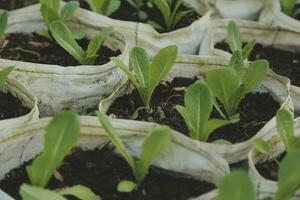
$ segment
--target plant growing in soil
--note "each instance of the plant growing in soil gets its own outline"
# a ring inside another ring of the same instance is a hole
[[[76,114],[69,112],[64,112],[58,114],[53,118],[49,124],[46,129],[44,148],[43,152],[34,160],[31,166],[27,167],[27,171],[31,185],[27,184],[23,184],[20,189],[20,193],[23,199],[24,200],[40,200],[41,198],[45,199],[68,200],[62,196],[68,195],[74,196],[82,200],[100,200],[101,198],[96,195],[89,189],[81,185],[78,185],[53,191],[45,189],[50,179],[56,171],[56,170],[61,164],[63,160],[70,152],[76,143],[79,137],[80,133],[80,124],[78,116]]]
[[[300,14],[300,8],[296,9],[297,0],[280,0],[282,11],[286,14],[290,16],[295,17]]]
[[[225,68],[212,70],[208,72],[206,77],[207,83],[217,98],[222,104],[226,113],[228,119],[234,118],[238,118],[238,108],[241,101],[246,95],[254,89],[261,83],[267,72],[269,67],[269,63],[265,60],[259,60],[255,61],[246,67],[242,64],[243,62],[240,57],[233,53],[229,66]]]
[[[135,189],[138,189],[141,184],[148,173],[148,171],[152,162],[162,151],[166,149],[171,142],[171,129],[166,126],[160,126],[152,129],[149,135],[142,144],[142,148],[140,160],[135,160],[131,155],[125,146],[118,134],[114,129],[108,118],[104,113],[98,112],[97,114],[100,122],[105,130],[108,136],[117,149],[127,162],[131,168],[135,177],[135,182],[130,181],[126,180],[121,181],[118,185],[118,191],[123,192],[131,192]]]
[[[154,58],[150,60],[145,50],[141,48],[136,47],[131,50],[130,57],[130,61],[132,68],[132,72],[129,67],[124,64],[119,58],[113,57],[111,59],[120,69],[126,73],[128,77],[137,89],[142,100],[144,104],[147,108],[150,108],[150,103],[152,95],[156,87],[157,87],[161,80],[163,80],[170,70],[175,63],[177,57],[178,51],[177,46],[173,45],[167,47],[160,50]]]
[[[300,170],[299,172],[300,164],[300,151],[293,151],[295,152],[288,153],[280,165],[279,171],[279,175],[278,188],[276,193],[274,197],[267,197],[263,200],[290,200],[298,189],[300,188]],[[255,189],[250,179],[245,172],[236,171],[224,178],[219,187],[219,192],[217,200],[258,200]]]
[[[183,11],[179,12],[179,9],[182,4],[183,4],[183,0],[153,0],[153,2],[157,7],[160,11],[163,16],[165,23],[165,27],[162,26],[153,21],[149,21],[148,23],[152,25],[154,27],[160,30],[170,31],[174,29],[179,21],[191,11]]]
[[[87,1],[89,5],[92,10],[98,13],[106,16],[110,16],[112,14],[117,10],[118,10],[121,4],[121,0],[87,0]]]
[[[177,110],[181,115],[184,119],[190,131],[190,134],[193,139],[202,141],[206,141],[211,133],[215,130],[221,127],[237,121],[238,120],[209,119],[213,108],[214,98],[212,93],[209,87],[205,83],[201,81],[197,81],[187,89],[184,97],[185,107],[178,105],[176,107]]]
[[[60,20],[55,20],[57,21],[53,21],[50,25],[50,30],[54,39],[55,39],[57,43],[76,59],[80,64],[85,65],[93,65],[98,56],[99,56],[98,53],[103,43],[107,37],[111,34],[113,30],[111,27],[107,28],[104,29],[95,36],[89,43],[88,47],[86,51],[82,49],[82,47],[77,43],[76,38],[69,28]]]

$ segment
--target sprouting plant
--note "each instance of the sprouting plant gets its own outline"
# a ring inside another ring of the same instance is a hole
[[[208,86],[202,81],[196,81],[193,85],[189,86],[185,94],[184,101],[185,107],[178,105],[176,107],[177,110],[181,115],[184,119],[190,131],[190,134],[193,139],[202,141],[206,141],[211,133],[215,130],[221,127],[237,121],[238,120],[209,119],[213,108],[214,98],[212,93]]]
[[[147,54],[145,50],[141,48],[136,47],[131,50],[130,57],[130,62],[132,67],[132,71],[119,59],[115,57],[111,58],[111,59],[120,69],[126,73],[128,77],[136,87],[143,102],[145,106],[149,108],[152,95],[155,89],[162,79],[163,80],[170,70],[175,63],[177,56],[178,51],[177,46],[173,45],[167,47],[160,50],[155,57],[151,60],[149,59]]]
[[[282,9],[282,11],[286,14],[290,16],[295,17],[300,14],[300,8],[296,9],[297,0],[280,0],[281,5]]]
[[[272,196],[264,198],[264,200],[290,200],[296,192],[300,187],[300,158],[299,160],[300,155],[300,151],[293,151],[295,152],[288,153],[282,162],[279,167],[278,188],[276,192],[274,197]],[[231,174],[224,178],[219,187],[219,192],[217,200],[259,200],[254,187],[250,179],[245,172],[237,171],[231,173]]]
[[[148,173],[149,168],[153,161],[162,151],[166,149],[171,142],[171,129],[166,126],[160,126],[152,129],[148,137],[144,141],[142,145],[140,160],[135,160],[128,151],[118,134],[113,127],[108,118],[104,113],[98,112],[97,114],[99,119],[108,136],[119,152],[127,162],[131,168],[133,172],[136,183],[128,180],[121,181],[118,186],[118,191],[123,192],[130,192],[138,188]]]
[[[243,62],[237,54],[233,54],[230,62],[229,66],[224,68],[212,70],[208,72],[206,77],[208,86],[210,87],[214,94],[224,107],[226,113],[228,118],[237,117],[237,111],[240,103],[243,98],[260,84],[265,76],[268,70],[269,64],[266,60],[258,60],[251,63],[248,67],[244,67],[242,63]]]
[[[2,89],[5,84],[7,78],[12,71],[13,69],[13,67],[8,67],[0,71],[0,89]]]
[[[119,9],[119,8],[121,4],[121,0],[86,0],[88,3],[91,9],[96,12],[103,15],[108,16],[109,16]]]
[[[300,150],[300,137],[295,136],[294,131],[294,126],[295,122],[294,121],[294,117],[293,113],[285,108],[281,108],[281,109],[277,111],[276,118],[277,128],[279,135],[285,146],[285,149],[287,153],[288,153],[292,151]],[[266,155],[271,158],[273,157],[272,155],[272,151],[271,147],[268,142],[261,140],[263,139],[257,139],[254,144],[255,149],[259,152]]]
[[[107,37],[111,34],[113,29],[111,27],[103,29],[103,30],[90,41],[86,51],[82,49],[82,47],[78,44],[74,35],[71,31],[62,21],[58,20],[57,21],[53,21],[50,25],[50,30],[54,39],[56,40],[56,42],[70,54],[80,63],[84,65],[90,65],[94,64],[97,57],[99,56],[98,53],[103,43]]]
[[[20,189],[20,193],[23,199],[24,200],[39,200],[43,199],[48,200],[52,199],[59,200],[68,200],[63,196],[67,195],[71,195],[76,197],[82,200],[101,200],[101,198],[96,195],[89,189],[83,186],[79,185],[54,191],[49,190],[45,189],[50,179],[53,175],[56,170],[61,164],[66,155],[68,155],[73,147],[76,143],[79,137],[80,133],[80,124],[79,119],[77,115],[71,112],[63,112],[58,114],[54,117],[46,128],[46,132],[43,152],[33,161],[32,165],[26,168],[29,178],[31,185],[27,184],[23,184]]]
[[[160,25],[153,21],[149,21],[149,25],[150,24],[156,28],[160,29],[161,30],[169,31],[174,30],[174,29],[179,21],[191,11],[179,11],[179,9],[183,2],[183,0],[153,0],[153,2],[157,7],[160,11],[163,16],[165,22],[165,26],[164,28]]]
[[[0,41],[2,41],[4,37],[5,32],[7,25],[8,19],[8,15],[6,11],[0,11]]]
[[[146,12],[142,10],[142,8],[145,4],[147,1],[147,3],[151,1],[150,0],[146,1],[148,0],[125,0],[135,8],[137,17],[138,17],[138,19],[143,21],[147,19],[148,17],[147,13]]]

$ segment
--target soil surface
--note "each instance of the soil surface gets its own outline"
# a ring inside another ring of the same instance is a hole
[[[274,160],[269,160],[267,161],[262,163],[258,163],[256,166],[256,168],[261,175],[269,180],[272,180],[277,181],[278,179],[278,173],[279,167],[276,161]],[[280,162],[282,161],[285,155],[285,153],[278,158],[277,157],[277,161]]]
[[[73,66],[80,65],[77,60],[76,60],[66,51],[54,41],[50,40],[47,38],[38,35],[34,33],[32,34],[15,33],[7,35],[6,39],[8,42],[6,46],[1,50],[0,55],[1,58],[12,60],[29,62],[45,64],[53,64],[63,66]],[[120,55],[120,51],[113,51],[103,45],[99,52],[99,56],[96,61],[94,65],[101,65],[109,62],[111,57]],[[86,50],[90,40],[83,39],[78,42],[82,48]]]
[[[285,76],[290,78],[293,85],[300,86],[300,52],[293,52],[287,51],[272,47],[273,46],[263,46],[260,44],[256,44],[250,56],[250,60],[263,59],[264,59],[268,60],[273,71],[280,75]],[[224,43],[217,43],[215,46],[216,48],[224,50],[228,52],[230,52],[229,48],[227,44],[223,42]]]
[[[139,19],[135,8],[125,1],[122,1],[122,3],[119,9],[114,13],[110,16],[111,18],[121,20],[129,21],[142,22],[146,23],[146,21],[140,20]],[[193,10],[182,5],[179,9],[179,12],[184,11],[191,10],[191,12],[182,18],[178,23],[175,28],[175,30],[191,25],[193,22],[200,18],[200,17],[197,12],[193,11]],[[159,10],[155,7],[149,8],[148,6],[144,6],[140,9],[145,12],[146,12],[148,16],[148,20],[154,21],[162,26],[166,25],[165,24],[163,17]],[[81,7],[86,9],[90,9],[88,4],[84,1],[80,0]]]
[[[204,182],[181,178],[176,177],[164,174],[155,169],[151,169],[150,172],[144,181],[139,190],[131,194],[119,193],[116,189],[120,180],[134,180],[131,170],[125,160],[114,154],[110,148],[106,147],[104,149],[84,152],[78,149],[65,159],[58,171],[61,176],[57,179],[53,177],[50,182],[48,188],[53,189],[65,187],[80,184],[87,186],[94,192],[99,195],[105,200],[185,200],[205,193],[215,188],[213,185]],[[31,163],[29,162],[19,168],[14,170],[7,174],[5,179],[0,184],[0,188],[17,200],[21,200],[20,196],[17,194],[22,183],[29,183],[26,173],[25,167]],[[69,199],[75,200],[75,198],[67,198]]]
[[[8,119],[22,116],[28,114],[31,110],[31,108],[28,108],[23,106],[21,101],[10,93],[4,93],[0,92],[0,120]]]
[[[21,8],[27,6],[31,5],[35,3],[38,3],[38,0],[0,0],[0,9],[8,10],[9,11]]]
[[[223,127],[215,131],[209,138],[209,142],[219,139],[226,139],[232,143],[236,143],[244,141],[252,137],[275,115],[279,105],[269,94],[248,94],[244,100],[242,101],[239,109],[240,117],[240,121],[237,123]],[[175,106],[178,105],[184,105],[184,96],[185,88],[192,84],[192,83],[197,80],[177,78],[171,83],[162,82],[155,91],[152,98],[152,105],[153,113],[150,113],[145,110],[140,110],[138,120],[155,122],[161,124],[167,125],[176,130],[187,135],[189,134],[188,128],[180,114],[176,111]],[[112,114],[117,118],[129,119],[132,115],[139,107],[143,107],[143,105],[136,89],[132,93],[119,98],[118,98],[110,108],[107,114]],[[215,109],[212,114],[212,118],[220,118],[219,114]]]

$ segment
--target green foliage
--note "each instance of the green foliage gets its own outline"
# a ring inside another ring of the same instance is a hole
[[[82,49],[80,45],[78,44],[74,35],[70,30],[62,21],[58,20],[57,21],[53,21],[50,25],[50,30],[54,39],[56,40],[59,45],[63,48],[70,54],[80,63],[84,65],[90,65],[94,64],[97,57],[99,56],[98,53],[103,43],[106,39],[112,32],[113,29],[110,27],[103,30],[90,41],[88,47],[86,51]]]
[[[187,90],[184,97],[185,107],[178,105],[176,107],[177,110],[181,115],[184,119],[190,131],[192,139],[203,141],[206,141],[211,133],[215,130],[219,128],[228,124],[236,122],[236,120],[209,119],[213,108],[214,99],[213,95],[211,91],[205,83],[198,80],[197,82],[190,86]]]
[[[103,15],[108,16],[109,16],[119,9],[119,8],[121,4],[121,0],[86,0],[90,6],[91,9],[96,12]]]
[[[5,32],[8,20],[8,15],[6,11],[0,11],[0,39],[4,37]]]
[[[5,83],[7,79],[7,78],[14,68],[12,67],[8,67],[6,68],[1,71],[0,72],[0,89],[2,89],[5,84]]]
[[[132,68],[132,71],[119,59],[115,57],[111,58],[111,59],[120,69],[126,73],[128,77],[136,87],[143,102],[146,107],[150,107],[150,103],[152,95],[155,89],[160,82],[167,75],[171,68],[175,63],[177,56],[178,50],[175,45],[161,49],[154,58],[150,61],[146,52],[143,48],[136,47],[131,50],[130,56],[130,60]]]
[[[290,16],[294,17],[300,13],[300,8],[296,9],[297,0],[280,0],[282,11],[286,14]]]
[[[128,151],[118,134],[114,129],[108,118],[104,113],[98,112],[97,114],[100,121],[108,136],[117,149],[127,162],[131,168],[136,179],[136,183],[126,180],[119,183],[118,189],[124,192],[130,192],[141,184],[147,174],[151,164],[156,157],[165,149],[167,148],[171,141],[171,129],[166,126],[160,126],[155,128],[151,130],[149,136],[145,140],[142,146],[142,150],[140,160],[135,160]]]
[[[239,63],[240,60],[236,54],[233,54],[232,58],[231,65],[225,68],[212,70],[207,73],[207,83],[217,98],[223,105],[228,118],[231,118],[237,115],[238,106],[243,98],[260,84],[267,73],[269,64],[266,60],[258,60],[250,64],[247,68],[239,65],[232,64],[233,63]]]
[[[163,16],[165,23],[164,31],[169,31],[174,30],[177,24],[183,17],[187,15],[190,11],[179,11],[179,9],[183,2],[183,0],[176,0],[172,1],[168,0],[153,0],[153,2],[160,11]],[[154,25],[154,27],[159,28],[162,26],[160,25],[155,22],[151,21],[150,24]]]
[[[255,150],[270,157],[272,157],[272,153],[271,148],[269,144],[270,143],[268,143],[260,138],[259,138],[255,140],[253,144]]]

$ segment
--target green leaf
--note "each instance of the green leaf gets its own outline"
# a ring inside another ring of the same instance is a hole
[[[58,20],[53,22],[50,25],[50,30],[52,34],[52,35],[59,45],[63,48],[77,60],[81,63],[82,63],[86,56],[86,54],[84,50],[79,46],[74,37],[73,34],[65,24],[61,21]]]
[[[116,57],[112,57],[110,58],[116,65],[116,66],[120,68],[128,77],[133,83],[137,88],[138,84],[134,74],[129,70],[129,66],[128,68],[123,61]]]
[[[167,26],[170,24],[171,11],[169,6],[167,2],[164,0],[153,0],[154,3],[160,11],[162,13],[164,20],[165,21]]]
[[[6,81],[9,75],[12,71],[14,68],[12,67],[8,67],[0,71],[0,89],[2,89],[5,84]]]
[[[133,191],[137,186],[136,183],[132,182],[133,181],[124,180],[119,183],[117,188],[118,192],[129,193]]]
[[[60,195],[52,191],[37,187],[32,186],[25,184],[23,184],[20,189],[20,193],[23,200],[67,200],[67,199]]]
[[[150,65],[147,53],[146,52],[144,49],[138,47],[134,47],[131,51],[130,58],[130,62],[134,72],[137,78],[138,83],[139,84],[135,86],[139,88],[145,88],[148,84],[149,76],[149,67]]]
[[[177,26],[176,25],[183,17],[192,12],[192,10],[187,10],[189,11],[182,11],[176,14],[175,18],[173,22],[173,27]]]
[[[231,145],[233,144],[229,141],[224,139],[219,139],[212,142],[214,144],[227,145]]]
[[[297,2],[297,0],[280,0],[282,11],[286,14],[290,16],[294,13],[293,12],[295,6]]]
[[[207,141],[208,138],[211,133],[215,131],[215,130],[219,128],[230,124],[235,123],[239,121],[239,119],[228,120],[216,119],[212,119],[210,120],[209,120],[205,123],[203,133],[203,137],[200,138],[200,141]]]
[[[228,27],[227,37],[227,41],[229,45],[232,52],[238,51],[242,51],[242,43],[240,33],[240,31],[237,25],[234,21],[230,21]]]
[[[245,172],[240,171],[236,171],[224,178],[219,187],[219,193],[217,199],[218,200],[256,200],[255,188],[254,187],[250,179]]]
[[[112,27],[108,27],[108,28],[103,29],[100,33],[91,40],[88,46],[87,53],[87,57],[91,57],[96,56],[101,47],[103,43],[110,34],[112,33],[113,29]],[[95,62],[91,63],[92,64]]]
[[[66,155],[68,155],[71,150],[76,143],[79,137],[80,133],[80,124],[79,119],[77,115],[71,112],[63,112],[56,115],[50,122],[46,129],[44,148],[43,152],[34,160],[31,166],[27,167],[27,171],[32,185],[40,187],[45,187],[55,171],[60,165]]]
[[[75,13],[76,11],[79,7],[79,2],[77,1],[69,1],[63,8],[61,11],[61,15],[60,16],[61,20],[66,21],[64,20],[69,20]]]
[[[80,185],[76,185],[71,187],[65,188],[59,191],[59,194],[66,196],[72,195],[73,196],[81,200],[101,200],[101,198],[95,194],[88,188],[84,186]]]
[[[142,148],[141,159],[137,162],[138,170],[138,175],[137,179],[138,183],[142,183],[141,182],[145,177],[152,162],[158,155],[170,145],[172,137],[171,136],[171,130],[169,127],[165,126],[160,126],[151,130],[150,134],[145,140],[142,146]]]
[[[0,38],[4,36],[7,25],[8,19],[8,15],[6,11],[1,11],[0,14]]]
[[[240,74],[242,74],[243,71],[244,73],[244,63],[242,55],[240,51],[234,51],[230,60],[230,62],[229,66],[234,68],[236,71],[237,72]]]
[[[250,55],[255,45],[256,41],[254,40],[248,43],[247,44],[243,49],[242,51],[243,59],[243,60],[247,59]]]
[[[110,16],[113,13],[118,10],[121,4],[121,1],[119,0],[87,0],[92,10],[100,14],[102,14],[106,16]]]
[[[290,200],[298,189],[300,188],[300,159],[300,151],[292,151],[294,152],[289,152],[281,163],[280,166],[278,176],[278,189],[276,194],[274,200]]]
[[[76,40],[80,40],[84,38],[85,36],[85,32],[81,31],[75,31],[77,32],[73,32],[73,36]]]
[[[53,9],[44,4],[42,4],[40,9],[41,13],[41,14],[43,17],[45,24],[49,26],[51,23],[52,22],[60,19],[59,14]]]
[[[136,168],[135,161],[132,156],[128,153],[128,151],[123,143],[121,139],[117,133],[112,126],[112,125],[109,120],[109,119],[104,113],[98,112],[97,111],[97,115],[99,120],[106,132],[108,136],[117,149],[127,162],[132,169],[135,175],[136,173]]]
[[[40,0],[41,4],[44,4],[48,7],[52,9],[58,13],[58,11],[60,7],[60,0]]]
[[[254,149],[258,152],[259,152],[268,156],[271,156],[272,154],[271,149],[268,143],[260,138],[259,138],[255,140],[253,144]]]

